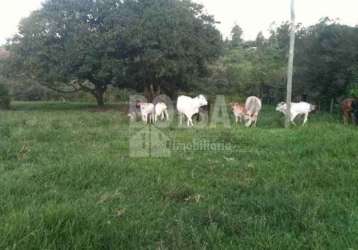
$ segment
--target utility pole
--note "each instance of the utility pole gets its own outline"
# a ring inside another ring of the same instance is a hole
[[[289,58],[288,62],[287,81],[287,98],[286,96],[287,109],[286,116],[285,127],[288,128],[290,124],[290,118],[291,120],[290,113],[291,108],[292,90],[293,69],[294,54],[295,40],[295,7],[294,0],[291,0],[291,18],[290,33],[290,37]]]

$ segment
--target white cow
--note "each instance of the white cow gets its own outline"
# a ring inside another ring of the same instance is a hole
[[[179,96],[177,102],[177,109],[179,113],[180,119],[180,124],[182,124],[183,115],[185,115],[187,119],[187,125],[188,127],[193,126],[192,117],[195,114],[199,113],[199,111],[200,107],[208,105],[208,103],[206,99],[203,95],[196,96],[198,97],[193,98],[186,96]]]
[[[256,128],[256,125],[259,113],[260,112],[262,108],[262,104],[261,100],[257,97],[253,96],[246,98],[245,107],[245,115],[244,117],[246,122],[244,126],[249,127],[253,124]]]
[[[304,119],[303,124],[304,126],[307,121],[309,113],[316,109],[315,105],[312,105],[306,102],[302,102],[296,103],[292,102],[294,103],[291,103],[290,114],[290,121],[295,125],[294,119],[299,115],[304,115]],[[277,111],[284,113],[286,116],[287,114],[287,104],[284,102],[282,102],[277,105],[276,110]]]
[[[140,108],[142,119],[142,121],[146,123],[153,123],[154,121],[155,112],[155,108],[154,104],[150,103],[138,102],[136,106]]]
[[[169,120],[169,118],[168,109],[166,104],[162,102],[160,102],[155,105],[155,115],[154,119],[155,123],[158,119],[159,116],[161,120]]]

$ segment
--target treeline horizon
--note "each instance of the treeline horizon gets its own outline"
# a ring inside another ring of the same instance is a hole
[[[327,107],[339,103],[344,97],[358,97],[358,74],[357,67],[358,51],[357,42],[358,26],[353,26],[342,24],[338,20],[323,16],[316,24],[305,26],[301,23],[296,24],[296,38],[295,45],[293,101],[309,100]],[[231,31],[231,39],[225,39],[225,55],[221,58],[221,62],[226,70],[223,75],[227,86],[232,86],[234,90],[261,97],[268,103],[284,100],[286,95],[286,81],[289,41],[290,22],[286,21],[279,24],[270,25],[269,36],[265,37],[260,31],[255,40],[241,38],[244,31],[236,24]],[[235,82],[240,84],[230,84]]]
[[[21,21],[18,34],[11,39],[5,47],[12,55],[2,60],[0,81],[6,83],[12,96],[16,99],[27,100],[40,100],[66,98],[81,99],[85,96],[93,96],[100,106],[105,105],[107,91],[115,94],[118,98],[127,99],[129,94],[136,92],[144,93],[150,101],[159,93],[173,97],[181,93],[193,94],[200,93],[208,95],[225,94],[237,99],[243,99],[250,95],[258,96],[266,103],[272,104],[284,100],[285,94],[290,26],[288,22],[270,26],[268,38],[260,31],[255,40],[244,40],[242,36],[244,31],[236,24],[233,28],[229,38],[224,39],[222,33],[217,29],[215,17],[205,12],[202,5],[189,1],[171,0],[130,0],[123,2],[119,0],[103,0],[94,2],[90,0],[50,0],[45,2],[42,8]],[[358,96],[358,27],[338,23],[336,19],[324,17],[316,24],[309,26],[297,25],[294,68],[293,91],[293,101],[306,100],[327,107],[339,102],[343,97]]]

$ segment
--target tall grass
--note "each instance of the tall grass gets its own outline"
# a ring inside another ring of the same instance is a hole
[[[263,111],[257,128],[251,129],[235,126],[229,128],[178,129],[174,124],[161,130],[177,143],[189,144],[196,140],[206,140],[211,143],[222,143],[231,146],[230,150],[177,150],[168,158],[129,158],[129,142],[131,135],[126,115],[118,111],[120,107],[113,106],[108,112],[93,112],[95,107],[85,104],[15,103],[14,110],[0,113],[0,249],[355,249],[358,244],[358,127],[340,125],[337,117],[326,114],[314,114],[304,128],[298,126],[288,130],[282,128],[282,116],[269,107]]]

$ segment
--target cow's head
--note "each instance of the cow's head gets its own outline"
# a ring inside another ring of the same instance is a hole
[[[198,100],[198,104],[201,106],[205,106],[208,105],[207,99],[206,99],[204,95],[200,95],[195,98]]]
[[[231,109],[232,107],[233,112],[240,114],[245,115],[246,111],[247,112],[244,105],[239,103],[230,103]]]
[[[257,118],[256,116],[255,118],[255,114],[249,113],[251,112],[245,110],[244,116],[245,124],[246,127],[250,127]]]
[[[310,108],[310,112],[315,111],[316,111],[317,106],[316,105],[312,105],[311,103]]]
[[[287,109],[287,106],[285,102],[279,102],[281,103],[277,104],[276,109],[276,111],[283,112],[281,113],[286,113]]]
[[[136,105],[135,105],[138,110],[141,106],[141,104],[142,102],[138,100],[136,101]]]

